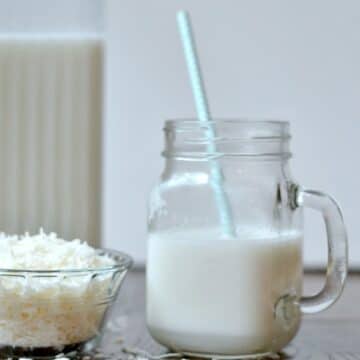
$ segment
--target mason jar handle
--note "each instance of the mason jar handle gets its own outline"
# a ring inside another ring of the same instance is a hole
[[[318,294],[308,297],[302,297],[300,303],[300,308],[303,314],[313,314],[325,310],[337,301],[343,290],[347,274],[348,260],[348,252],[347,235],[341,211],[335,200],[328,195],[318,191],[303,189],[297,185],[294,185],[293,190],[294,207],[306,207],[320,211],[323,217],[325,223],[326,229],[328,248],[328,258],[326,278],[324,287]]]

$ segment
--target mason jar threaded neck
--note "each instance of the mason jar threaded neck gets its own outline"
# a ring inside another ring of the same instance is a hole
[[[165,149],[162,154],[166,158],[173,158],[181,160],[207,160],[222,157],[238,157],[251,159],[278,160],[287,159],[291,157],[290,146],[290,124],[285,121],[261,120],[237,119],[215,119],[209,122],[201,122],[196,119],[178,119],[165,121],[164,131],[165,135]]]

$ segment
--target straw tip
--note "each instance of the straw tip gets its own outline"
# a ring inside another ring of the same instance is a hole
[[[183,20],[189,17],[188,11],[184,10],[179,10],[177,13],[177,19],[180,20],[178,21]]]

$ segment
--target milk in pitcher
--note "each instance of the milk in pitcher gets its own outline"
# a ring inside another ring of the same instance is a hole
[[[0,166],[4,174],[0,194],[0,226],[2,230],[11,233],[19,233],[25,231],[37,231],[40,226],[53,230],[67,238],[78,237],[88,239],[94,245],[99,239],[99,213],[100,175],[102,107],[102,79],[103,41],[101,36],[95,33],[30,33],[0,33],[0,128]]]

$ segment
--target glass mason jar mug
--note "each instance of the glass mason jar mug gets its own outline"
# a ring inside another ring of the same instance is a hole
[[[261,355],[277,352],[289,343],[298,330],[302,314],[315,313],[325,309],[335,302],[342,292],[347,272],[347,237],[341,213],[334,200],[321,192],[303,189],[292,179],[289,166],[291,155],[289,148],[290,136],[288,123],[273,121],[219,121],[204,124],[194,120],[167,121],[165,127],[166,147],[163,153],[166,160],[161,182],[153,189],[149,204],[147,282],[147,324],[152,337],[172,350],[191,355],[234,357]],[[311,297],[302,297],[302,261],[303,207],[309,207],[320,211],[325,221],[328,243],[328,265],[325,286],[319,294]],[[233,228],[233,234],[227,234],[228,221]],[[209,137],[209,131],[215,131],[213,139]],[[219,203],[219,196],[223,196],[223,207]]]

